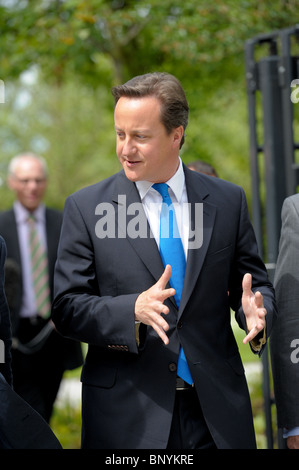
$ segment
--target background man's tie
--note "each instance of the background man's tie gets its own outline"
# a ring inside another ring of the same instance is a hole
[[[41,242],[39,237],[34,218],[31,215],[28,220],[29,226],[29,234],[30,252],[32,268],[32,274],[36,303],[37,313],[44,318],[49,318],[51,310],[48,270],[48,262],[45,248]]]
[[[162,198],[162,205],[160,219],[160,253],[164,266],[170,263],[172,270],[172,274],[170,280],[170,285],[176,290],[175,299],[179,309],[185,274],[186,262],[185,255],[176,220],[174,207],[168,192],[168,185],[165,183],[153,184],[153,188],[161,194]],[[190,384],[192,384],[193,380],[182,347],[180,347],[177,375]]]

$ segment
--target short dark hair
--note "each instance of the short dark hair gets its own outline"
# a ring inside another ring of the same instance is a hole
[[[158,99],[161,103],[161,122],[165,127],[168,134],[174,129],[182,125],[184,130],[183,136],[181,140],[180,149],[185,141],[185,132],[188,122],[189,108],[185,93],[179,80],[171,74],[159,72],[154,72],[134,77],[124,84],[116,86],[112,88],[112,94],[115,100],[115,106],[121,97],[134,98],[140,98],[148,96],[152,96]]]

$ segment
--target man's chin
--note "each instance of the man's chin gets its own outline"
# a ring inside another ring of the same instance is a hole
[[[23,202],[23,206],[29,211],[32,212],[37,209],[40,203],[41,202],[36,203],[38,202],[27,201],[25,202]]]
[[[143,179],[142,178],[140,175],[133,171],[127,170],[129,169],[124,168],[124,171],[126,176],[129,180],[133,182],[136,182]]]

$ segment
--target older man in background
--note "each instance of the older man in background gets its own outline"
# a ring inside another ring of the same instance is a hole
[[[46,163],[42,158],[31,153],[25,153],[12,158],[9,166],[8,185],[17,197],[12,208],[0,214],[0,233],[5,240],[7,247],[7,265],[6,282],[7,296],[11,313],[13,342],[12,357],[13,383],[15,391],[23,398],[49,422],[64,371],[80,366],[82,362],[81,344],[61,337],[56,331],[50,317],[53,282],[53,274],[61,225],[62,216],[59,211],[46,207],[43,202],[47,186],[48,174]]]

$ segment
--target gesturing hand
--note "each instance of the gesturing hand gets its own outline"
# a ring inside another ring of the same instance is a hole
[[[164,303],[165,300],[175,294],[175,289],[171,288],[165,289],[166,286],[171,276],[171,266],[167,265],[160,279],[151,287],[147,290],[141,293],[138,297],[135,304],[135,320],[143,323],[152,327],[157,333],[165,344],[169,344],[169,340],[165,332],[169,329],[169,326],[165,319],[161,316],[161,312],[166,315],[169,313],[169,308]]]
[[[266,324],[265,317],[267,312],[263,304],[263,295],[259,292],[253,293],[251,289],[252,285],[252,277],[250,273],[246,273],[243,278],[242,286],[243,288],[242,303],[243,309],[246,319],[247,328],[249,332],[245,338],[244,337],[243,343],[245,344],[252,340],[258,333],[264,329]]]

